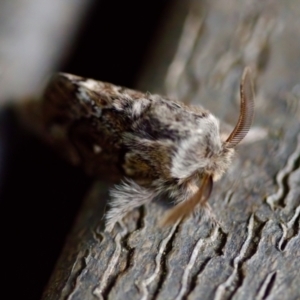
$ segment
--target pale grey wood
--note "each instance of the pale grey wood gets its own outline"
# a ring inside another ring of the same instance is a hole
[[[210,219],[191,218],[170,228],[159,228],[158,223],[166,208],[156,203],[133,211],[112,234],[104,233],[102,220],[104,201],[108,198],[106,188],[97,181],[87,198],[47,288],[43,299],[299,299],[300,238],[299,229],[300,201],[300,110],[299,106],[300,92],[300,7],[296,0],[280,1],[237,1],[186,1],[185,6],[179,0],[166,18],[166,23],[178,13],[177,28],[186,28],[185,38],[178,36],[176,44],[171,38],[172,34],[166,25],[151,55],[151,62],[141,75],[138,86],[153,92],[169,93],[181,100],[201,103],[224,121],[234,126],[239,111],[238,94],[239,80],[244,66],[251,65],[256,86],[256,114],[251,142],[241,145],[230,170],[215,186],[210,201],[214,213],[220,225],[212,228]],[[171,57],[167,44],[169,37],[171,45],[177,44]],[[191,12],[181,19],[183,9]],[[174,66],[168,71],[169,64],[164,64],[165,59]]]
[[[44,82],[49,75],[54,71],[62,56],[66,55],[76,32],[83,17],[92,0],[84,1],[37,0],[1,0],[0,6],[0,104],[5,101],[12,100],[19,101],[24,97],[35,95],[43,88]]]

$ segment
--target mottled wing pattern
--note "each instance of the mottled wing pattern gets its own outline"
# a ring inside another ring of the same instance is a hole
[[[123,97],[133,100],[141,98],[144,94],[128,89],[125,89],[111,84],[84,78],[73,75],[60,73],[52,77],[43,95],[43,117],[45,126],[50,135],[52,144],[65,156],[75,164],[82,165],[88,174],[116,181],[124,175],[121,166],[126,150],[122,142],[121,133],[125,130],[129,129],[131,123],[125,118],[119,118],[120,112],[113,107],[118,106],[119,100]]]

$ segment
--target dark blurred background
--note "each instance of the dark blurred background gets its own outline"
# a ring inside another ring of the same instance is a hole
[[[21,71],[13,64],[19,56],[10,62],[12,52],[17,46],[10,48],[10,30],[12,35],[18,36],[18,25],[0,30],[0,42],[9,49],[6,56],[0,50],[0,87],[2,87],[0,119],[0,215],[2,271],[5,280],[1,280],[1,290],[3,295],[8,294],[15,299],[39,299],[46,284],[64,243],[67,234],[71,227],[82,200],[92,180],[83,174],[81,170],[71,166],[62,160],[30,133],[23,128],[10,105],[4,105],[10,102],[19,102],[21,97],[40,92],[36,80],[25,86],[30,86],[27,92],[18,91],[18,86],[33,77],[26,66]],[[68,17],[62,20],[64,14],[59,15],[58,25],[53,31],[58,34],[60,43],[49,43],[48,48],[53,50],[53,57],[40,73],[46,77],[51,71],[62,71],[110,82],[134,88],[139,73],[147,59],[147,54],[155,44],[155,38],[162,25],[165,12],[170,8],[171,0],[131,1],[103,1],[90,1],[90,4],[66,13]],[[17,21],[28,8],[23,0],[23,7],[18,0],[0,2],[0,24]],[[43,11],[42,3],[47,3],[51,9],[51,1],[28,1],[35,12],[34,18],[39,16],[39,10],[47,17],[47,12]],[[2,74],[14,68],[18,70],[10,76],[13,80],[19,76],[21,84],[16,83],[10,90]],[[35,56],[25,63],[36,64],[42,63],[38,51],[43,48],[42,40],[35,50]],[[32,37],[31,32],[20,33],[25,44]],[[51,40],[53,33],[44,31],[46,44]],[[4,13],[7,9],[10,13],[8,22]],[[49,19],[54,12],[49,9]],[[34,10],[35,2],[40,8]],[[42,82],[45,78],[39,78]]]

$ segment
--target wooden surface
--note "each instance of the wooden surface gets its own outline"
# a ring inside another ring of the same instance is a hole
[[[233,126],[238,116],[238,86],[243,67],[247,65],[251,66],[256,87],[256,113],[251,140],[240,146],[229,172],[215,186],[209,202],[221,226],[212,227],[210,220],[194,217],[168,228],[159,228],[158,223],[166,209],[156,202],[134,211],[110,234],[104,231],[102,219],[108,187],[97,180],[87,197],[42,299],[300,299],[300,293],[300,241],[299,226],[300,204],[300,109],[299,105],[300,93],[300,7],[297,1],[214,1],[206,2],[180,1],[170,10],[153,51],[149,55],[149,63],[140,77],[137,88],[171,95],[181,100],[201,104],[221,119]],[[174,53],[170,55],[170,46]]]
[[[24,97],[31,96],[39,92],[44,83],[45,79],[52,73],[63,56],[68,54],[71,43],[74,38],[77,29],[81,23],[92,1],[73,1],[67,2],[56,0],[1,0],[0,6],[0,104],[10,101],[19,101]]]

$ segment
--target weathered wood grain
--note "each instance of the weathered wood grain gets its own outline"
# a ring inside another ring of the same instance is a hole
[[[256,86],[256,114],[251,142],[241,145],[231,168],[221,181],[216,184],[209,202],[221,225],[212,228],[210,221],[194,217],[168,228],[159,228],[158,223],[166,208],[155,202],[132,212],[112,234],[104,232],[102,219],[108,187],[97,181],[87,197],[42,299],[300,299],[300,293],[300,241],[299,226],[300,204],[300,82],[300,7],[297,1],[216,1],[202,2],[178,2],[166,17],[166,24],[149,59],[149,65],[141,75],[138,87],[153,92],[168,93],[182,100],[200,103],[227,123],[234,125],[238,115],[238,84],[244,65],[251,65]],[[175,45],[169,28],[180,28],[184,28],[177,40],[174,57],[168,69],[169,46]],[[184,10],[190,10],[183,21],[179,18]],[[174,16],[178,12],[178,24]],[[168,20],[174,24],[168,27]]]

